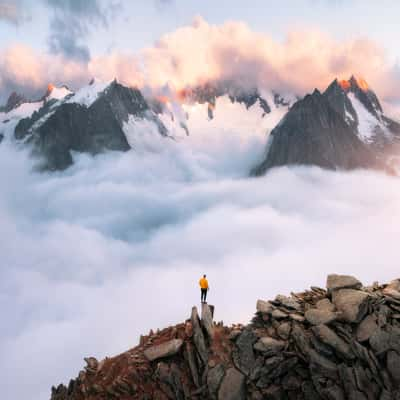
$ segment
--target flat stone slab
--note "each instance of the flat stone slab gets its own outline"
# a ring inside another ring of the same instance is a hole
[[[328,324],[336,320],[338,315],[334,312],[328,310],[318,309],[311,309],[305,312],[305,317],[308,322],[313,325]]]
[[[273,353],[278,352],[284,349],[286,345],[285,341],[278,340],[271,337],[266,336],[259,339],[255,345],[254,344],[254,349],[261,352],[269,352]]]
[[[243,400],[246,398],[245,389],[245,376],[240,372],[234,368],[229,368],[226,373],[221,384],[218,394],[218,400]]]
[[[360,289],[362,286],[361,282],[354,277],[352,276],[346,275],[330,274],[327,278],[327,282],[326,286],[329,292],[336,290],[348,288],[346,289]]]
[[[347,322],[356,323],[360,322],[367,312],[369,296],[367,293],[358,290],[350,289],[341,289],[333,292],[333,303],[338,311],[342,313],[341,318]]]
[[[202,325],[205,329],[209,337],[209,338],[213,338],[214,332],[214,325],[212,313],[210,306],[207,304],[203,303],[202,305],[201,316],[201,323]]]
[[[151,346],[153,347],[148,348],[144,351],[144,355],[149,361],[153,361],[157,359],[169,357],[174,355],[178,353],[182,346],[184,342],[180,339],[173,339],[169,341],[158,345]]]
[[[257,312],[263,313],[266,314],[270,314],[274,309],[273,305],[270,302],[262,300],[258,299],[260,300],[257,300],[256,308]]]

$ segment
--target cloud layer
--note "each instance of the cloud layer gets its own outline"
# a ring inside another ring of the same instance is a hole
[[[283,42],[277,41],[267,34],[252,31],[246,24],[233,21],[218,25],[210,24],[200,17],[196,18],[192,25],[182,27],[161,37],[155,45],[136,54],[115,52],[105,55],[89,56],[89,50],[78,46],[76,39],[71,42],[70,30],[77,29],[77,38],[85,30],[87,21],[106,21],[101,12],[87,15],[84,11],[67,10],[71,16],[79,18],[80,23],[71,25],[66,19],[60,24],[54,18],[54,37],[51,41],[52,50],[58,54],[54,66],[52,56],[34,54],[33,67],[40,65],[35,71],[33,83],[29,84],[32,74],[28,65],[20,71],[5,61],[8,54],[20,55],[22,61],[30,49],[21,50],[21,46],[9,49],[0,54],[0,71],[3,78],[0,88],[5,91],[13,86],[22,87],[21,82],[26,85],[26,90],[37,90],[39,86],[45,87],[50,79],[66,83],[74,88],[91,75],[110,80],[116,77],[121,81],[130,85],[149,86],[154,89],[159,89],[168,85],[175,90],[216,80],[233,80],[245,87],[255,87],[272,89],[281,93],[295,93],[301,95],[317,87],[324,89],[334,77],[348,77],[353,73],[364,76],[381,97],[387,100],[398,100],[400,89],[400,76],[397,68],[390,65],[382,48],[366,38],[343,41],[338,41],[318,31],[291,31]],[[56,1],[54,5],[56,10],[66,12]],[[69,32],[65,41],[64,32]]]
[[[0,329],[0,385],[4,399],[48,400],[50,387],[77,375],[83,364],[83,356],[93,355],[99,358],[117,353],[135,345],[141,333],[184,320],[188,316],[192,305],[198,303],[197,277],[206,272],[212,285],[208,300],[216,305],[216,318],[226,323],[248,321],[254,312],[256,298],[270,298],[279,293],[301,290],[312,285],[322,286],[327,272],[356,274],[367,284],[375,280],[386,281],[398,276],[398,227],[400,223],[400,187],[398,179],[370,172],[334,173],[312,168],[278,169],[259,179],[250,179],[245,176],[265,147],[264,129],[257,129],[257,110],[244,127],[233,119],[243,111],[216,103],[216,121],[208,125],[195,116],[193,124],[197,127],[185,141],[166,141],[143,130],[141,141],[143,146],[124,154],[110,153],[94,158],[76,154],[76,164],[66,172],[40,175],[31,172],[31,162],[23,151],[17,151],[7,141],[0,146],[0,186],[4,189],[0,198],[0,252],[2,259],[0,270],[0,311],[4,322]]]

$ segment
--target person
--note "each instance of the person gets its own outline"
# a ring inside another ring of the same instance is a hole
[[[206,278],[206,275],[202,275],[204,276],[200,279],[199,283],[201,290],[201,301],[202,303],[206,303],[207,292],[209,288],[208,282]]]

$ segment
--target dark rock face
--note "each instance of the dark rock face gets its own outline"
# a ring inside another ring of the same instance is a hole
[[[237,102],[245,105],[247,109],[253,106],[258,102],[264,113],[267,114],[271,112],[271,108],[266,99],[264,99],[256,88],[252,89],[247,89],[239,88],[234,82],[228,81],[221,81],[219,82],[209,83],[196,87],[188,89],[184,92],[184,97],[191,101],[202,103],[208,103],[208,115],[209,119],[213,119],[217,98],[221,96],[228,95],[232,103],[236,103]],[[276,94],[274,100],[276,105],[284,106],[288,105],[282,97]]]
[[[357,136],[352,129],[332,106],[328,98],[316,90],[313,94],[307,96],[295,104],[277,126],[272,130],[265,160],[253,172],[258,175],[262,174],[268,169],[273,167],[293,164],[314,165],[329,169],[342,169],[365,168],[379,164],[377,158]]]
[[[43,168],[53,170],[63,170],[72,164],[71,151],[86,152],[94,154],[107,150],[128,151],[130,147],[123,131],[123,124],[132,116],[141,119],[149,119],[156,123],[161,135],[166,135],[166,130],[160,121],[151,111],[139,90],[128,88],[121,85],[114,81],[104,91],[89,107],[76,103],[65,102],[54,109],[55,101],[49,101],[39,111],[34,113],[31,118],[22,119],[15,128],[15,137],[19,140],[26,139],[33,144],[34,153],[44,159]]]
[[[365,81],[352,77],[347,81],[333,81],[322,95],[317,89],[293,105],[286,115],[272,131],[268,141],[264,160],[253,170],[253,174],[258,175],[264,174],[270,168],[286,165],[314,165],[328,169],[338,169],[349,170],[359,168],[369,168],[385,170],[392,173],[393,169],[390,163],[390,156],[398,150],[400,145],[400,124],[385,116],[380,103],[376,95],[367,85]],[[366,113],[371,115],[376,121],[376,125],[367,127],[361,119],[366,117],[359,114],[349,97],[350,93],[364,108]],[[367,128],[369,137],[365,138]]]
[[[27,100],[24,96],[19,94],[15,92],[12,92],[9,97],[5,106],[0,107],[0,111],[4,112],[8,112],[17,107],[23,103],[27,102]]]
[[[328,279],[328,290],[314,287],[310,290],[287,297],[279,295],[274,301],[259,301],[256,315],[248,326],[235,325],[228,328],[214,323],[212,340],[207,340],[207,324],[198,318],[197,309],[193,308],[191,318],[184,323],[143,337],[139,346],[114,358],[107,358],[99,362],[92,357],[85,358],[86,364],[76,380],[71,380],[68,386],[61,385],[52,388],[51,400],[160,399],[203,399],[240,400],[245,399],[308,400],[355,399],[366,400],[399,399],[400,393],[400,280],[393,281],[388,285],[363,287],[359,281],[349,276],[332,275]],[[337,313],[337,319],[316,325],[304,320],[304,314],[313,310],[324,310]],[[354,296],[346,301],[350,308],[366,304],[361,317],[349,320],[342,302],[334,302],[344,294]],[[162,360],[149,360],[146,355],[168,345],[172,342],[181,344],[171,352],[164,352]],[[273,316],[280,311],[278,320]]]

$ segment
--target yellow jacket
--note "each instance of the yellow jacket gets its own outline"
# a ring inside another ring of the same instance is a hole
[[[206,278],[201,278],[199,282],[199,284],[202,290],[203,289],[208,289],[208,282]]]

